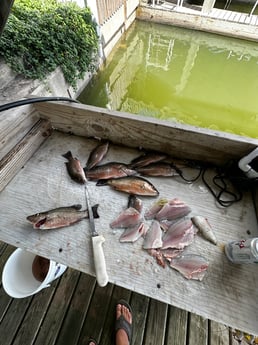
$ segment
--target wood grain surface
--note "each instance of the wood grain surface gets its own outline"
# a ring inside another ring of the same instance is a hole
[[[257,305],[258,289],[258,266],[253,264],[249,265],[233,265],[227,259],[223,250],[224,244],[231,240],[258,236],[257,223],[251,196],[246,192],[241,201],[228,208],[218,207],[213,197],[199,180],[192,184],[185,183],[179,178],[149,178],[160,192],[160,197],[179,198],[192,208],[191,215],[200,214],[207,217],[213,227],[219,242],[217,246],[210,243],[197,234],[193,243],[187,248],[187,252],[201,254],[209,260],[209,268],[202,282],[185,280],[179,273],[168,267],[161,268],[148,253],[142,249],[143,238],[134,243],[120,243],[119,238],[122,230],[112,230],[108,224],[127,206],[128,195],[113,190],[107,186],[97,187],[94,181],[88,184],[92,204],[98,203],[100,218],[96,220],[97,231],[105,237],[104,249],[110,282],[141,294],[197,314],[210,319],[254,334],[258,333],[257,325],[258,313]],[[89,224],[87,219],[71,227],[54,230],[35,230],[26,219],[28,215],[58,207],[81,203],[85,209],[84,188],[71,180],[66,171],[65,160],[61,155],[70,150],[85,165],[91,151],[99,142],[96,140],[54,131],[1,193],[0,200],[1,217],[0,222],[0,240],[54,260],[76,269],[94,276],[94,269]],[[108,154],[103,162],[112,161],[129,162],[140,154],[137,149],[111,144]],[[145,211],[157,198],[142,197]],[[167,310],[162,308],[159,312],[164,314]]]
[[[208,129],[186,125],[171,121],[158,119],[145,116],[130,114],[87,105],[77,104],[60,104],[52,102],[50,103],[39,103],[35,105],[40,117],[49,120],[55,129],[81,136],[94,137],[111,140],[114,143],[125,146],[134,148],[141,147],[151,150],[161,151],[182,159],[189,159],[202,160],[217,164],[223,164],[232,159],[240,159],[258,146],[258,140],[235,135],[219,131],[215,131]]]

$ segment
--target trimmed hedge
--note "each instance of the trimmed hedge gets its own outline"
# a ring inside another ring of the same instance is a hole
[[[54,71],[59,65],[62,70],[65,78],[68,83],[75,88],[76,80],[83,77],[86,71],[91,71],[95,70],[97,58],[98,46],[98,38],[95,24],[92,19],[90,10],[87,8],[82,9],[72,2],[64,3],[59,3],[55,0],[16,0],[13,7],[5,28],[0,38],[0,53],[4,58],[7,64],[17,73],[23,74],[25,77],[33,79],[44,79],[49,73]]]

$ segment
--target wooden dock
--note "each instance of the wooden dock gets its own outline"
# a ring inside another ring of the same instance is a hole
[[[133,310],[133,322],[134,330],[132,344],[138,345],[235,345],[240,343],[234,338],[234,330],[214,321],[208,320],[196,315],[120,287],[109,283],[104,289],[97,286],[95,278],[68,267],[62,277],[53,282],[51,286],[33,296],[21,299],[14,299],[7,295],[0,283],[0,332],[2,345],[86,345],[90,337],[94,337],[101,345],[109,345],[114,344],[114,338],[113,328],[115,317],[115,304],[121,297],[129,301]],[[0,241],[0,270],[1,274],[6,261],[15,248]]]
[[[222,35],[232,37],[254,41],[258,41],[257,29],[258,25],[258,15],[227,10],[217,8],[213,8],[209,13],[205,13],[201,12],[201,6],[191,5],[177,6],[177,2],[175,0],[167,1],[162,1],[158,0],[147,4],[142,4],[137,10],[137,19],[155,22],[170,25],[208,32]]]
[[[166,9],[172,11],[189,13],[198,14],[202,16],[207,16],[211,18],[225,20],[223,21],[228,21],[234,23],[243,23],[255,26],[258,26],[258,15],[249,15],[249,13],[245,13],[234,11],[223,9],[216,8],[214,7],[211,12],[207,15],[201,13],[201,6],[191,5],[186,5],[182,7],[178,7],[175,1],[159,1],[155,4],[155,8]]]

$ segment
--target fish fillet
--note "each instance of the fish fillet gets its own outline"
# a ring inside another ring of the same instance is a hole
[[[113,228],[125,228],[134,226],[140,223],[141,217],[141,215],[135,208],[131,207],[130,207],[123,211],[122,211],[114,221],[110,223],[110,227]]]
[[[179,218],[184,217],[190,213],[191,212],[191,208],[183,202],[176,198],[172,200],[171,200],[162,207],[160,211],[156,214],[155,218],[160,221],[165,219],[169,220],[173,220]]]
[[[142,221],[139,225],[138,223],[137,225],[132,227],[126,228],[122,235],[120,236],[119,241],[122,242],[135,242],[141,237],[145,235],[146,231],[146,227],[144,223]]]
[[[186,254],[175,258],[170,261],[170,266],[178,271],[187,279],[202,280],[204,276],[209,265],[207,260],[203,257],[201,255],[193,254]]]
[[[145,212],[144,216],[146,220],[149,220],[155,218],[156,215],[168,201],[168,200],[164,198],[160,198],[157,202],[153,203],[149,209]]]
[[[164,235],[162,239],[163,241],[162,249],[173,248],[181,249],[192,243],[195,233],[193,225],[191,220],[187,219],[185,220],[181,220],[171,225],[167,231]]]
[[[154,220],[153,220],[151,225],[146,235],[144,240],[143,247],[145,249],[152,249],[161,248],[162,246],[162,231],[158,221]]]

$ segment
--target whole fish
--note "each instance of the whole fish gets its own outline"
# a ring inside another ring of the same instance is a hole
[[[155,218],[160,221],[165,219],[169,220],[173,220],[182,217],[184,217],[191,212],[191,208],[179,199],[176,198],[169,201],[162,208],[156,215]]]
[[[126,228],[122,235],[120,236],[119,241],[122,242],[135,242],[141,237],[145,235],[146,231],[146,226],[143,221],[139,224],[135,225],[136,226]]]
[[[182,249],[187,246],[193,241],[195,233],[192,221],[188,219],[185,220],[183,219],[174,224],[171,225],[168,229],[164,235],[162,239],[163,241],[162,249],[163,249],[171,248]]]
[[[155,196],[159,195],[159,193],[157,189],[150,182],[143,178],[134,176],[126,176],[128,177],[123,177],[114,179],[114,178],[106,180],[100,180],[97,182],[97,186],[108,185],[115,189],[115,190],[131,194],[145,196]]]
[[[33,229],[40,229],[44,230],[49,229],[55,229],[63,227],[69,226],[78,222],[85,218],[89,218],[88,210],[78,211],[83,207],[79,204],[70,206],[58,208],[43,212],[38,213],[31,215],[26,218],[29,222],[33,224]],[[92,208],[94,218],[99,218],[97,211],[98,205],[94,205]]]
[[[127,176],[134,175],[138,172],[129,168],[126,164],[122,163],[112,162],[110,162],[105,164],[97,166],[94,168],[90,170],[85,169],[85,174],[88,179],[93,180],[101,180],[106,179],[123,177]]]
[[[207,260],[203,257],[201,255],[193,254],[184,254],[186,255],[179,256],[170,260],[170,266],[180,272],[185,278],[189,279],[200,280],[200,282],[203,278],[209,265]]]
[[[191,218],[191,219],[194,224],[199,230],[203,236],[205,238],[215,245],[217,244],[217,239],[215,235],[211,226],[206,218],[202,216],[195,216]]]
[[[71,151],[68,151],[67,153],[62,156],[69,160],[65,163],[67,168],[67,170],[71,178],[75,181],[82,184],[86,183],[87,180],[83,169],[79,160],[75,157],[73,157]]]
[[[109,142],[104,142],[94,148],[90,154],[88,160],[86,164],[86,168],[87,170],[91,169],[100,163],[100,161],[104,158],[108,151],[109,146]]]
[[[153,163],[143,167],[135,168],[139,174],[145,176],[160,177],[158,176],[165,177],[170,177],[177,176],[179,175],[175,169],[171,166],[171,164],[163,162],[156,162],[158,163]]]
[[[135,208],[131,207],[128,208],[120,213],[116,219],[110,223],[110,227],[113,228],[125,228],[137,225],[141,220],[141,215]]]
[[[162,231],[160,227],[159,222],[155,220],[153,220],[148,231],[147,231],[143,244],[143,248],[146,249],[154,249],[161,248],[162,246]]]
[[[136,158],[131,161],[130,166],[135,169],[138,168],[148,165],[152,163],[158,162],[163,160],[167,158],[167,155],[162,153],[150,152]]]

